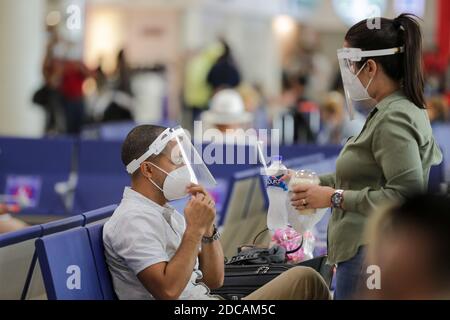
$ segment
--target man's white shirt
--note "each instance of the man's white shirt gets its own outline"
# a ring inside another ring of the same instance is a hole
[[[137,274],[148,267],[161,262],[169,262],[179,248],[186,226],[184,217],[169,205],[161,206],[128,187],[125,187],[122,201],[109,220],[105,223],[103,231],[103,239],[106,259],[112,278],[115,291],[119,299],[155,299],[137,278]],[[197,260],[189,282],[179,298],[188,300],[215,299],[214,296],[209,295],[209,290],[203,283],[199,282],[202,276]]]

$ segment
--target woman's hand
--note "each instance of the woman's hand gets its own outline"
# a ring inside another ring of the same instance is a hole
[[[326,208],[331,206],[331,197],[336,190],[330,187],[311,184],[300,184],[293,187],[291,201],[292,206],[298,210],[309,209],[313,209]]]

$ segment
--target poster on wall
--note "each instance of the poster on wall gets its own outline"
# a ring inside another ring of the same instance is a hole
[[[4,194],[5,202],[9,204],[17,204],[22,207],[33,208],[37,207],[39,204],[42,182],[40,176],[31,176],[13,175],[9,175],[6,179],[6,185]]]

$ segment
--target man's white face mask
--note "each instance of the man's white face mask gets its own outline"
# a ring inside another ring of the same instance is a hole
[[[161,191],[163,192],[164,196],[168,201],[177,200],[186,197],[188,194],[186,190],[189,184],[194,183],[192,180],[191,175],[186,165],[177,168],[170,172],[168,172],[156,165],[150,162],[150,164],[166,174],[166,177],[163,183],[162,188],[155,183],[151,178],[148,178],[151,183]]]

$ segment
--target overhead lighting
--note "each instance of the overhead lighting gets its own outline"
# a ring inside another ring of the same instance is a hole
[[[290,34],[294,31],[296,27],[296,23],[294,19],[291,17],[287,15],[279,15],[274,18],[273,23],[273,28],[276,34],[281,36],[285,36]]]

